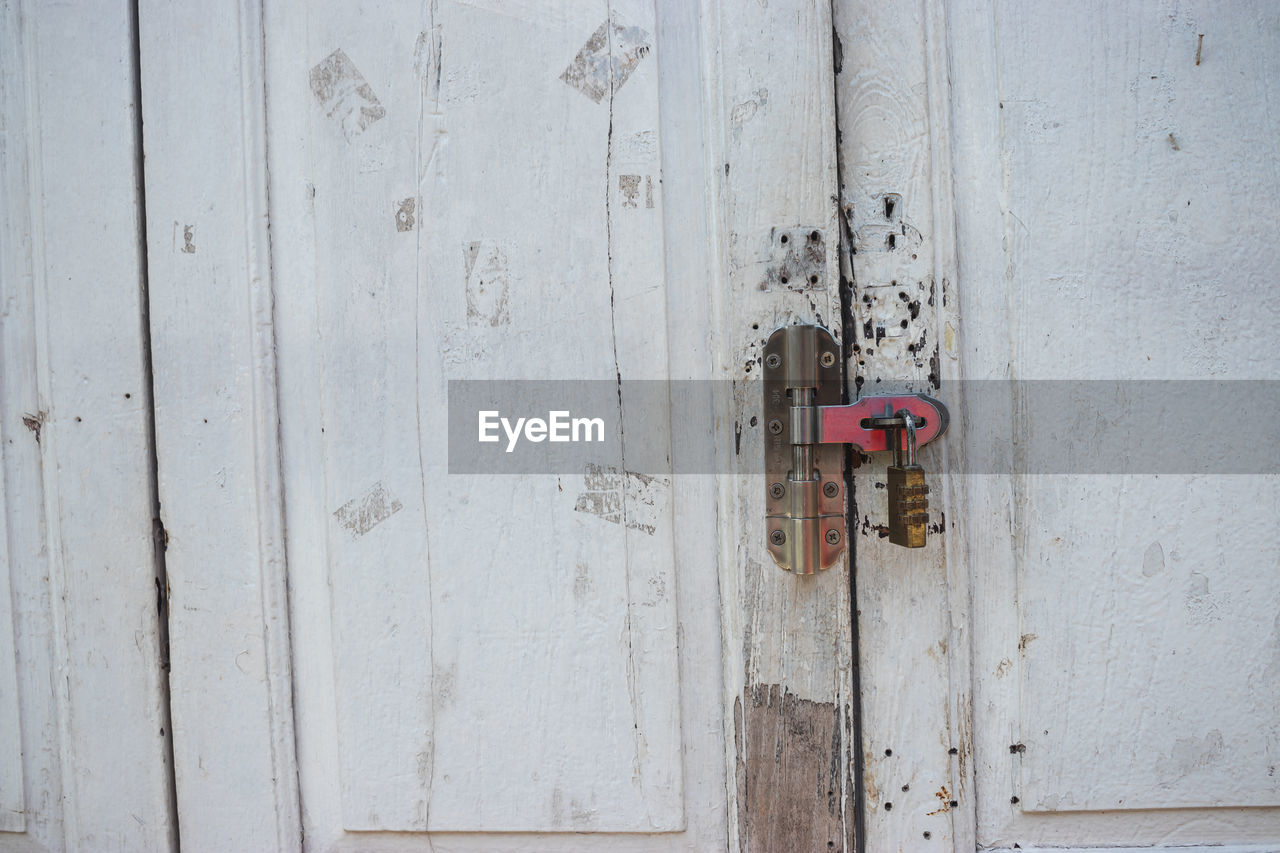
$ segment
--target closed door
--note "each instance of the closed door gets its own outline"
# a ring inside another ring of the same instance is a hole
[[[810,43],[829,44],[830,14],[812,3],[790,4],[767,13],[648,3],[439,3],[241,5],[238,19],[221,8],[144,3],[139,11],[147,194],[160,493],[169,539],[176,785],[183,849],[403,849],[708,850],[750,837],[754,849],[849,849],[854,829],[848,571],[800,580],[776,569],[763,550],[757,369],[764,338],[783,323],[838,317],[831,61],[814,61]],[[501,421],[556,412],[603,420],[601,445],[574,444],[560,462],[510,466]],[[777,265],[795,251],[785,234],[810,242],[811,272],[788,288],[777,281]],[[497,444],[479,444],[477,417],[492,410]],[[453,423],[472,393],[496,399]]]
[[[1280,841],[1280,780],[1275,771],[1280,700],[1276,668],[1276,521],[1274,347],[1277,200],[1274,88],[1280,21],[1269,4],[1125,3],[1115,4],[965,3],[903,7],[853,2],[837,4],[836,29],[845,65],[837,76],[842,186],[851,239],[858,374],[866,386],[907,379],[944,397],[957,417],[951,437],[923,457],[935,472],[935,537],[923,556],[890,549],[880,540],[882,468],[860,477],[857,575],[866,833],[868,850],[1197,847],[1273,850]],[[1214,432],[1209,411],[1249,422],[1256,435],[1233,453]]]

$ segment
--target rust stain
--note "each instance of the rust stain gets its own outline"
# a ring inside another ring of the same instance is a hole
[[[1038,635],[1031,633],[1021,634],[1018,647],[1020,653],[1025,653],[1028,645],[1033,641],[1038,638]]]
[[[735,700],[734,715],[740,849],[743,853],[775,853],[779,851],[826,851],[840,853],[852,850],[852,841],[845,831],[845,814],[853,815],[852,784],[845,776],[841,745],[840,714],[835,703],[801,699],[778,684],[756,684]]]
[[[949,812],[954,806],[956,802],[951,799],[951,795],[944,784],[934,795],[941,801],[941,806],[937,809],[928,813],[928,817]]]

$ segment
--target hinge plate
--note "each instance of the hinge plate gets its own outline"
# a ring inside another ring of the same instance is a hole
[[[808,575],[836,564],[844,548],[844,448],[834,444],[812,444],[812,472],[794,472],[792,397],[797,389],[812,388],[811,407],[840,405],[842,384],[839,346],[827,330],[814,326],[788,326],[774,332],[764,347],[764,404],[766,492],[766,536],[770,553],[781,568]],[[812,477],[792,478],[793,473]]]

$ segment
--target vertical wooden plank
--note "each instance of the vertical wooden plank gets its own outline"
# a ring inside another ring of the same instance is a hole
[[[183,848],[188,850],[295,849],[300,843],[294,755],[275,388],[274,343],[266,193],[261,6],[249,0],[234,5],[148,2],[140,6],[152,338],[155,376],[158,482],[166,530],[176,779]]]
[[[942,8],[929,0],[903,5],[861,0],[841,0],[834,5],[839,52],[837,99],[840,132],[841,208],[847,239],[846,269],[850,275],[851,329],[849,372],[859,393],[922,392],[937,395],[954,407],[958,357],[947,72]],[[920,453],[932,487],[929,542],[924,550],[904,550],[888,543],[885,475],[888,453],[865,458],[854,479],[857,596],[866,846],[870,851],[973,849],[968,781],[967,582],[955,552],[953,456],[944,442]]]
[[[763,453],[759,378],[762,343],[776,327],[793,323],[820,323],[839,333],[835,136],[832,27],[828,3],[795,1],[703,7],[717,52],[707,77],[712,81],[714,188],[722,205],[715,222],[723,235],[717,276],[726,283],[716,302],[720,377],[735,383],[732,398],[720,413],[726,470],[758,473]],[[846,562],[814,577],[796,577],[777,568],[764,549],[764,483],[759,475],[724,479],[720,500],[727,527],[721,546],[721,584],[724,612],[727,755],[730,772],[731,846],[742,851],[853,850],[852,707],[849,581]],[[783,281],[779,264],[787,251],[782,232],[819,234],[826,263],[813,281]]]
[[[167,850],[175,841],[157,599],[148,391],[143,328],[133,35],[129,5],[120,2],[88,8],[26,1],[3,7],[3,205],[0,404],[3,420],[5,554],[15,619],[18,668],[16,694],[22,757],[5,752],[5,764],[15,759],[25,779],[20,823],[7,814],[6,829],[27,831],[14,841],[51,849]],[[14,792],[2,796],[11,809]]]

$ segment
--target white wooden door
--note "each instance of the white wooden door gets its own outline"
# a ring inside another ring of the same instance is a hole
[[[1192,847],[1280,850],[1280,696],[1274,420],[1247,416],[1262,448],[1243,476],[1202,469],[1204,456],[1231,459],[1197,417],[1147,423],[1148,437],[1129,446],[1116,440],[1151,391],[1217,400],[1204,418],[1231,417],[1233,393],[1241,408],[1274,413],[1271,387],[1280,365],[1275,339],[1280,222],[1276,97],[1280,21],[1275,4],[1170,2],[885,4],[841,1],[835,8],[842,67],[837,77],[843,207],[851,234],[855,360],[850,369],[870,384],[908,381],[939,394],[953,406],[953,434],[923,462],[935,472],[936,535],[925,554],[894,552],[878,540],[877,471],[859,478],[857,588],[867,850]],[[1056,394],[1045,380],[1105,380],[1064,403],[1057,422],[1033,408]],[[1170,450],[1155,460],[1144,445],[1157,443]],[[1054,468],[1071,454],[1090,463]],[[1190,427],[1184,446],[1166,439]]]
[[[159,484],[169,545],[174,751],[182,849],[689,850],[851,850],[854,828],[848,571],[801,579],[775,569],[764,550],[758,364],[764,338],[785,322],[830,322],[839,316],[830,7],[811,0],[723,8],[716,2],[436,0],[410,3],[141,3],[140,30]],[[574,469],[501,476],[450,471],[450,380],[592,380],[610,387],[608,419],[623,441],[618,457],[581,458]],[[817,232],[812,280],[779,286],[780,234]],[[673,379],[722,382],[724,394],[635,398],[628,382]],[[638,446],[658,449],[659,467],[630,468]]]
[[[23,0],[0,3],[0,850],[169,850],[175,840],[163,643],[163,576],[156,522],[142,245],[133,26],[129,3],[69,4]]]

